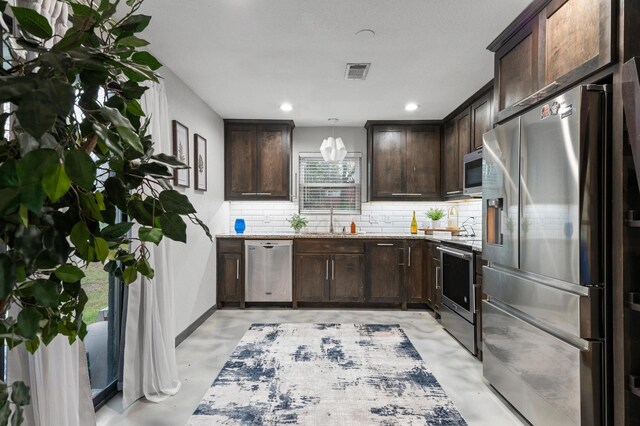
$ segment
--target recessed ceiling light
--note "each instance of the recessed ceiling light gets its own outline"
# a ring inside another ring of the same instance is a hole
[[[407,105],[406,103],[405,110],[408,111],[414,111],[418,109],[420,107],[415,103],[408,103]]]
[[[280,109],[285,112],[287,112],[292,111],[293,107],[290,103],[283,103],[282,105],[281,103]]]

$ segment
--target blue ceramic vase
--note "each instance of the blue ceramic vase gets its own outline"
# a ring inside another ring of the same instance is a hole
[[[237,218],[235,221],[234,228],[237,234],[243,234],[246,228],[246,225],[244,219],[240,218]]]

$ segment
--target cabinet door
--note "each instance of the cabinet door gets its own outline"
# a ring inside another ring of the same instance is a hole
[[[454,195],[459,192],[460,186],[458,171],[459,165],[458,167],[459,151],[457,141],[456,120],[452,119],[444,125],[444,174],[443,172],[444,179],[445,195],[449,196]]]
[[[256,150],[256,191],[258,197],[268,197],[271,199],[288,199],[289,195],[290,170],[291,156],[291,148],[290,127],[282,125],[262,125],[258,127]]]
[[[402,260],[403,242],[381,242],[379,243],[368,243],[366,249],[367,288],[366,295],[366,301],[373,303],[400,303],[404,300],[402,276],[402,269],[403,265]]]
[[[358,254],[337,254],[332,257],[330,292],[330,298],[332,302],[361,302],[365,299],[363,298],[364,282],[364,255]]]
[[[254,196],[257,191],[255,178],[256,138],[255,126],[249,125],[230,125],[225,127],[225,199],[235,199],[237,200],[245,198],[249,199]]]
[[[407,128],[406,139],[406,167],[405,171],[406,179],[406,190],[408,199],[415,198],[440,198],[440,131],[439,127],[431,126],[411,126]]]
[[[489,92],[473,103],[471,112],[472,116],[472,132],[471,130],[472,146],[473,150],[481,148],[483,144],[483,134],[492,129],[492,92]]]
[[[463,163],[465,155],[470,152],[471,142],[471,119],[470,108],[469,108],[456,117],[456,134],[458,146],[458,153],[459,151],[457,168],[458,174],[458,185],[457,190],[462,192],[464,183],[464,179],[463,175],[464,171],[464,167]]]
[[[221,253],[217,255],[218,285],[218,295],[217,297],[219,305],[229,302],[244,302],[243,289],[244,291],[242,278],[243,272],[242,259],[242,255],[238,253]]]
[[[404,128],[379,127],[373,128],[371,160],[372,164],[371,188],[372,187],[371,199],[388,199],[395,196],[392,194],[403,194],[405,191],[405,183],[404,172],[406,145],[406,132]]]
[[[544,86],[554,82],[565,83],[576,81],[581,77],[598,69],[610,63],[612,58],[612,19],[611,10],[613,2],[606,0],[555,0],[550,2],[541,15],[541,42],[544,52]]]
[[[295,287],[296,301],[301,302],[325,302],[329,301],[329,280],[330,256],[326,255],[306,254],[297,254],[295,257]]]
[[[407,241],[407,263],[405,269],[405,277],[408,296],[407,296],[408,303],[427,303],[427,292],[426,267],[425,263],[426,255],[426,249],[423,241]]]

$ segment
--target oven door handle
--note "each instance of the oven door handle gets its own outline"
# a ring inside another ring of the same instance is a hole
[[[437,250],[443,253],[444,253],[461,258],[468,260],[473,260],[473,254],[471,253],[454,250],[442,247],[436,247]]]

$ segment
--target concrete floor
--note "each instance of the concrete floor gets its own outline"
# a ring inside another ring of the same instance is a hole
[[[199,328],[177,348],[178,371],[182,385],[180,392],[158,404],[140,400],[125,411],[122,407],[120,394],[116,396],[97,412],[97,425],[150,425],[184,425],[251,323],[294,323],[298,322],[333,323],[377,323],[400,324],[426,363],[469,425],[482,425],[493,426],[526,424],[500,398],[486,383],[482,376],[482,365],[445,331],[429,313],[422,311],[371,310],[318,310],[248,309],[244,310],[221,310],[216,312]]]

